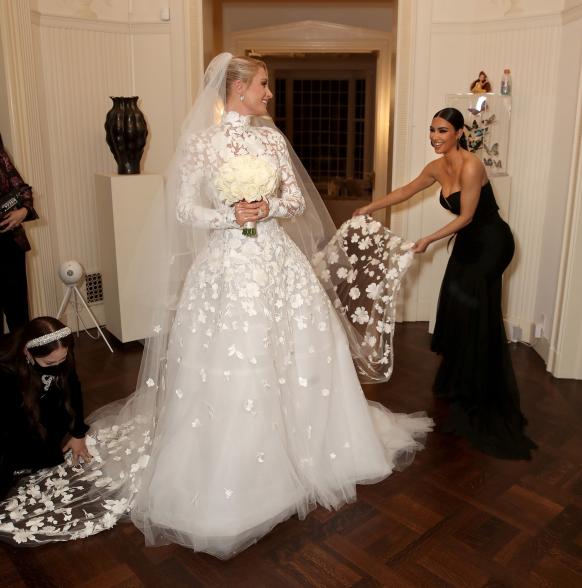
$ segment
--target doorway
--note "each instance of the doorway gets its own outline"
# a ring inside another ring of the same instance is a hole
[[[355,209],[364,205],[372,199],[374,179],[375,84],[377,55],[373,53],[363,54],[341,53],[301,53],[285,55],[261,55],[269,67],[270,83],[275,96],[270,105],[270,113],[278,127],[288,138],[323,198],[332,217],[337,226],[349,218]]]

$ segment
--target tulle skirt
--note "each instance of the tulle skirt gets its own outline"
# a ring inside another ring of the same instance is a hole
[[[244,238],[239,231],[216,231],[206,253],[187,275],[167,347],[163,383],[142,374],[143,388],[127,400],[104,408],[91,418],[91,450],[96,457],[90,465],[77,469],[67,466],[40,472],[17,488],[11,498],[11,512],[0,523],[1,536],[25,544],[80,538],[110,527],[127,512],[143,532],[148,546],[173,542],[226,559],[257,541],[278,523],[296,514],[301,518],[318,505],[336,509],[356,498],[356,484],[375,483],[411,462],[434,423],[423,414],[395,414],[365,399],[355,370],[344,328],[308,261],[275,221],[262,224],[257,239]]]

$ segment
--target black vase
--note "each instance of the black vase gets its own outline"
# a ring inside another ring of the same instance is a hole
[[[138,96],[134,97],[111,97],[113,106],[106,116],[105,126],[107,143],[118,165],[118,173],[121,175],[140,174],[140,162],[146,142],[148,133],[146,121],[137,104]]]

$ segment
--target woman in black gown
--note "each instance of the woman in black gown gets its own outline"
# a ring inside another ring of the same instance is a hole
[[[0,497],[4,495],[19,478],[34,471],[59,464],[64,461],[63,453],[71,449],[74,464],[80,458],[91,460],[85,441],[85,434],[88,428],[83,419],[83,404],[80,384],[76,371],[71,330],[56,319],[49,317],[40,317],[31,321],[15,333],[5,337],[0,348]],[[63,440],[70,437],[63,447]]]
[[[456,217],[438,231],[415,242],[414,252],[423,253],[432,242],[457,235],[441,288],[436,322],[431,348],[443,357],[433,388],[436,396],[447,400],[451,409],[443,429],[464,436],[479,450],[496,457],[510,459],[530,459],[530,452],[537,446],[523,433],[527,422],[520,409],[519,394],[511,362],[502,318],[501,301],[502,274],[514,255],[514,240],[509,226],[501,219],[492,189],[482,162],[467,150],[463,116],[456,108],[445,108],[434,115],[430,128],[430,140],[435,152],[443,156],[428,164],[412,182],[357,210],[354,214],[366,214],[404,201],[437,182],[441,185],[440,203]]]

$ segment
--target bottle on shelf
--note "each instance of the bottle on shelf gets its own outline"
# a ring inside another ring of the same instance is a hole
[[[505,68],[504,71],[501,82],[500,91],[501,95],[511,95],[511,84],[512,86],[511,77],[511,73],[509,68]]]

